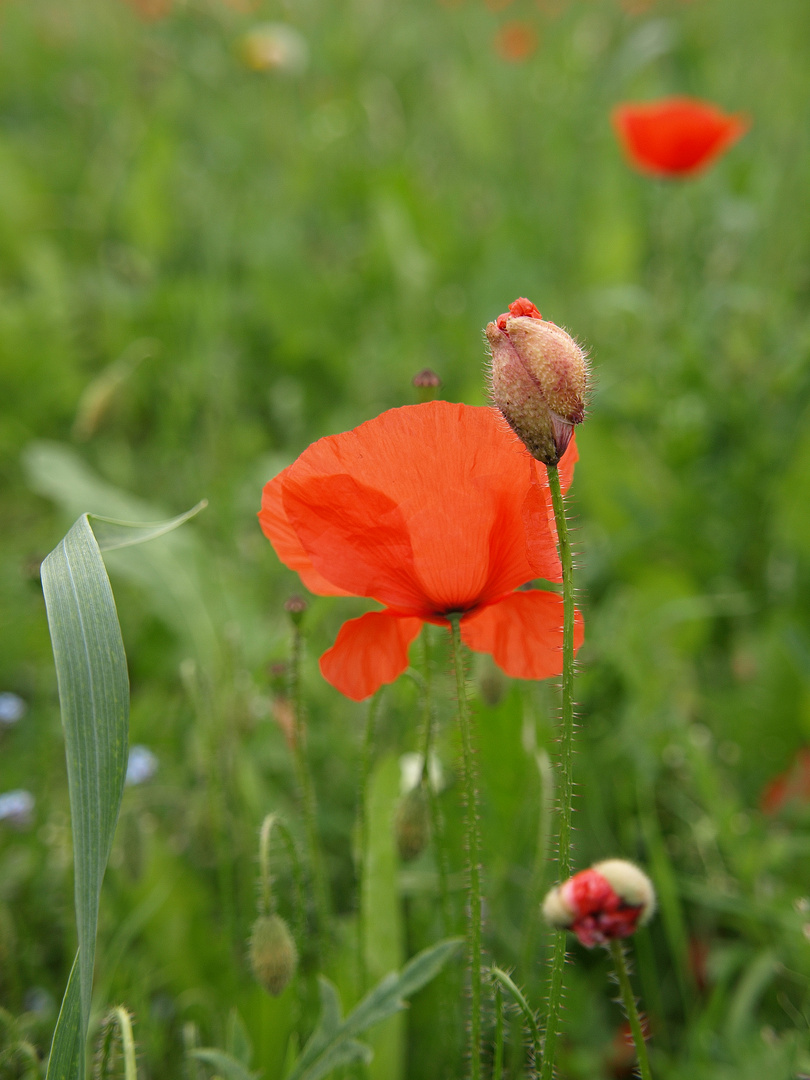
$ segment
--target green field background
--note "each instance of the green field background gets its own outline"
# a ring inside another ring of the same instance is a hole
[[[275,557],[255,522],[263,484],[314,440],[418,399],[411,377],[427,365],[440,375],[447,400],[487,403],[482,326],[522,295],[577,337],[591,355],[594,379],[569,506],[587,638],[579,656],[575,866],[617,854],[644,864],[660,892],[660,914],[635,940],[636,984],[649,1017],[654,1074],[662,1080],[789,1080],[810,1071],[810,781],[801,786],[795,754],[810,741],[810,12],[807,0],[664,0],[626,10],[618,0],[442,4],[435,0],[259,0],[249,11],[217,0],[188,0],[151,22],[122,0],[1,0],[0,18],[0,690],[21,694],[30,708],[16,726],[0,729],[0,792],[25,787],[37,798],[29,829],[0,828],[0,1048],[24,1037],[46,1055],[75,947],[67,786],[55,679],[37,566],[82,511],[153,521],[209,499],[208,509],[174,537],[108,560],[131,669],[131,742],[150,746],[161,764],[150,783],[127,789],[101,906],[95,1009],[124,1002],[134,1013],[142,1080],[204,1079],[183,1060],[184,1033],[214,1047],[252,1042],[251,1066],[274,1080],[313,1017],[313,971],[276,1001],[255,986],[244,956],[255,909],[256,839],[263,815],[278,809],[298,828],[294,773],[277,715],[291,633],[282,604],[301,584]],[[548,941],[536,905],[554,878],[544,812],[558,706],[555,686],[509,683],[484,656],[470,659],[482,787],[487,951],[542,1005]],[[306,619],[305,685],[322,835],[338,929],[329,972],[351,1005],[356,897],[351,840],[365,711],[322,681],[316,663],[344,620],[369,608],[364,600],[313,598]],[[386,862],[400,755],[418,749],[418,693],[406,678],[384,696],[371,792],[385,873],[370,932],[379,975],[442,935],[432,850],[405,869]],[[750,117],[750,132],[705,174],[684,181],[653,180],[628,166],[609,122],[617,102],[688,93]],[[621,1020],[604,953],[573,946],[559,1076],[579,1080],[624,1077],[614,1044]],[[438,980],[383,1039],[373,1080],[460,1078],[462,1026]],[[447,644],[435,627],[430,637],[452,882],[461,881],[460,794]],[[266,22],[290,24],[305,38],[309,62],[298,72],[250,70],[242,60],[242,35]],[[530,24],[539,45],[521,64],[498,56],[494,36],[513,19]],[[791,767],[795,796],[775,814],[760,807],[764,786]],[[507,1077],[526,1077],[516,1022],[507,1045]],[[6,1054],[2,1080],[38,1074]],[[291,920],[293,893],[281,870],[281,908]]]

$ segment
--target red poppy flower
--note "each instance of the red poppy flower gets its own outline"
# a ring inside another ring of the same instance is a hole
[[[323,595],[359,595],[380,601],[385,607],[344,623],[333,646],[320,658],[323,676],[345,695],[360,701],[395,679],[408,667],[408,648],[425,622],[446,626],[448,613],[461,613],[461,637],[471,649],[489,653],[510,676],[540,679],[562,672],[562,597],[545,590],[513,591],[533,579],[561,580],[546,469],[532,458],[494,409],[438,401],[391,410],[351,431],[319,440],[264,488],[260,524],[282,562],[296,571],[310,591]],[[570,484],[577,455],[573,440],[559,467],[564,490]],[[582,622],[578,614],[574,644],[583,641]]]
[[[612,118],[614,127],[631,162],[643,171],[665,176],[688,176],[705,168],[741,137],[749,128],[749,121],[742,115],[727,115],[711,104],[686,97],[673,97],[655,102],[620,105],[613,110]]]

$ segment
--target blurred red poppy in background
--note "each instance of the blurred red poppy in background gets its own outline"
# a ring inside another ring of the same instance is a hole
[[[672,97],[655,102],[622,104],[613,109],[612,120],[618,136],[630,161],[641,170],[663,176],[680,177],[692,175],[707,167],[743,135],[750,125],[748,119],[740,114],[728,115],[712,104],[686,97]]]
[[[562,596],[543,590],[514,591],[537,577],[558,583],[561,577],[546,468],[532,458],[494,409],[438,401],[390,410],[351,431],[319,440],[264,487],[260,524],[282,562],[297,572],[309,590],[320,595],[359,595],[377,600],[386,607],[344,623],[333,646],[321,658],[321,673],[337,689],[354,700],[363,700],[407,669],[409,647],[425,622],[447,626],[447,614],[461,613],[461,637],[472,650],[490,653],[508,676],[541,679],[562,672]],[[573,440],[559,466],[563,490],[569,487],[577,454]],[[583,640],[582,618],[577,614],[575,646]]]
[[[789,768],[772,779],[766,786],[760,798],[760,808],[765,813],[774,815],[791,805],[799,807],[810,805],[810,748],[804,747],[799,750]]]
[[[538,44],[537,32],[531,24],[524,21],[516,20],[505,23],[497,32],[494,39],[495,50],[502,59],[515,63],[521,62],[527,59],[536,51]]]

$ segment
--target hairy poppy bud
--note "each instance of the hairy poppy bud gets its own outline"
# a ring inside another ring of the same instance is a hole
[[[286,922],[277,914],[259,916],[253,926],[249,946],[249,960],[255,979],[273,996],[279,996],[287,986],[295,973],[297,967],[298,957],[296,946]]]
[[[650,919],[655,909],[655,895],[651,880],[637,866],[625,860],[611,859],[596,864],[591,868],[575,875],[549,892],[543,903],[543,914],[549,924],[561,928],[568,928],[576,934],[582,944],[589,948],[615,939],[629,936]]]
[[[492,399],[509,424],[533,456],[547,465],[556,466],[568,446],[574,426],[584,420],[584,398],[587,387],[588,369],[584,352],[568,334],[553,323],[543,320],[537,308],[524,297],[509,305],[509,311],[487,325],[485,332],[491,349],[491,383]]]
[[[424,368],[413,377],[412,381],[412,385],[416,388],[420,402],[425,403],[435,399],[442,384],[438,375],[431,368]]]
[[[293,595],[286,600],[284,604],[284,608],[295,626],[299,626],[308,607],[307,601],[299,595]]]
[[[404,795],[399,804],[395,817],[394,825],[396,842],[401,859],[406,862],[415,859],[425,848],[429,840],[430,831],[428,797],[424,784],[419,784]]]

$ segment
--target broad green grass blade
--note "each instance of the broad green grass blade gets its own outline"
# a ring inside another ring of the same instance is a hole
[[[128,748],[129,687],[126,659],[113,595],[98,543],[85,513],[41,565],[42,584],[53,648],[65,740],[74,855],[75,901],[79,950],[67,988],[54,1039],[54,1068],[61,1071],[47,1074],[54,1080],[72,1080],[76,1054],[81,1062],[89,1019],[99,899],[119,812],[126,771]],[[119,522],[105,521],[105,542],[121,547],[128,527],[140,541],[159,535],[187,519],[187,514],[166,523],[128,526]]]
[[[89,1017],[99,896],[117,821],[127,762],[129,691],[126,659],[114,601],[104,564],[87,515],[83,515],[42,565],[42,581],[53,647],[65,739],[74,849],[75,899],[78,931],[82,1026],[86,1033]]]
[[[83,1075],[83,1038],[82,1034],[79,965],[79,953],[77,954],[71,970],[54,1033],[48,1064],[46,1080],[79,1080]]]

